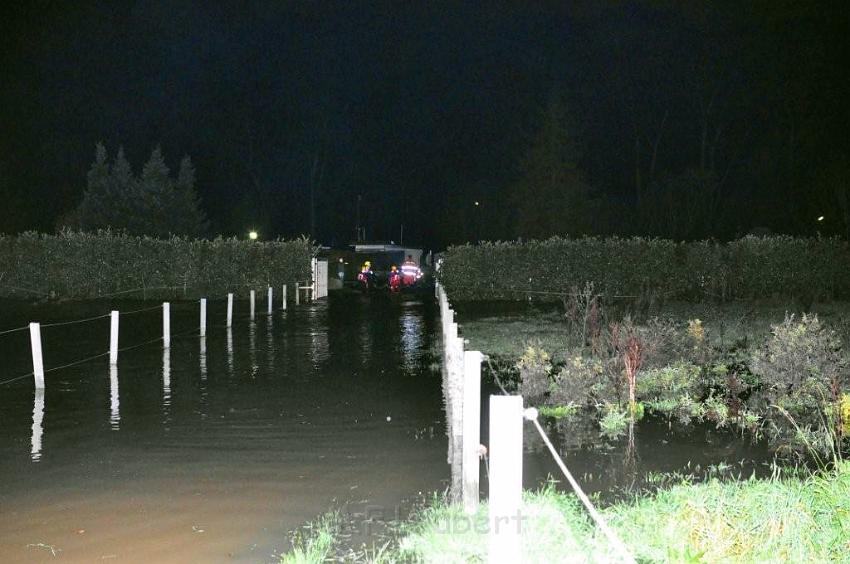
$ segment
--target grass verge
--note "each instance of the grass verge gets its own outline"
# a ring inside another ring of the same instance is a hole
[[[612,505],[601,512],[639,561],[666,562],[850,562],[850,463],[844,462],[834,471],[803,480],[793,479],[751,480],[724,482],[713,480],[703,484],[674,486],[650,496]],[[548,487],[538,492],[527,492],[524,499],[523,562],[604,562],[617,560],[615,554],[602,535],[592,527],[589,518],[574,497]],[[400,539],[395,561],[440,562],[487,561],[486,506],[475,517],[467,518],[459,508],[437,503],[425,511]]]

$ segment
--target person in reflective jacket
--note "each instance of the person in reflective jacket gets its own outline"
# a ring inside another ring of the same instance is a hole
[[[391,292],[396,292],[400,291],[401,281],[401,275],[396,266],[392,264],[390,272],[388,276],[388,281],[389,287]]]
[[[368,289],[372,286],[373,282],[374,273],[371,269],[371,261],[365,261],[361,268],[361,270],[358,274],[357,278],[362,284],[364,289]]]
[[[406,261],[402,264],[401,271],[402,281],[405,287],[411,287],[416,284],[416,283],[422,275],[417,263],[413,259],[412,255],[408,255]]]

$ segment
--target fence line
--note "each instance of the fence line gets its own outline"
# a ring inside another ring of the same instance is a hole
[[[496,381],[504,395],[491,395],[490,428],[490,458],[489,471],[490,497],[489,562],[517,562],[521,553],[520,519],[522,484],[522,419],[532,421],[559,467],[596,524],[625,563],[634,564],[635,560],[626,547],[589,500],[560,457],[537,419],[537,410],[533,408],[522,411],[522,396],[510,396],[496,376]],[[452,466],[452,483],[449,499],[454,503],[462,503],[467,515],[477,512],[479,491],[480,391],[480,371],[482,359],[490,360],[478,351],[464,351],[464,340],[458,337],[454,310],[450,307],[445,290],[438,281],[435,292],[439,306],[442,327],[443,347],[443,390],[446,409],[448,442],[448,461]],[[518,518],[515,529],[507,524]],[[550,293],[564,296],[569,293]]]
[[[10,329],[0,332],[0,336],[17,332],[30,331],[31,335],[34,370],[27,374],[0,381],[0,386],[11,383],[31,377],[35,377],[36,389],[43,389],[43,374],[71,367],[88,362],[104,356],[109,356],[112,363],[117,362],[117,352],[127,351],[161,341],[167,349],[171,338],[181,337],[191,334],[197,334],[202,337],[206,337],[206,297],[199,301],[203,313],[198,327],[172,336],[170,330],[170,305],[167,301],[158,305],[125,312],[114,311],[106,314],[87,318],[45,324],[33,323],[23,327]],[[163,332],[162,336],[138,344],[117,348],[117,327],[113,327],[110,333],[110,347],[108,351],[47,369],[43,369],[40,341],[40,329],[44,328],[65,326],[90,322],[111,317],[115,325],[116,317],[154,311],[163,310]],[[229,329],[232,322],[232,301],[233,295],[229,293],[228,298],[227,325]],[[269,305],[268,310],[260,315],[270,316],[274,315],[274,310],[271,306],[272,293],[269,286]],[[250,314],[236,317],[240,320],[245,319],[255,320],[255,312],[252,307]],[[34,331],[38,334],[38,339],[32,336]]]

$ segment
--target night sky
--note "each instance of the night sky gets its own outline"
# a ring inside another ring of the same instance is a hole
[[[4,204],[0,232],[55,231],[57,222],[80,202],[97,142],[103,141],[112,156],[121,145],[137,173],[155,146],[160,146],[172,171],[187,154],[197,167],[197,189],[214,233],[242,235],[253,226],[266,238],[311,233],[324,244],[345,244],[354,237],[358,195],[362,196],[361,217],[368,239],[399,239],[403,223],[405,242],[434,247],[467,240],[514,238],[509,209],[524,157],[540,128],[548,100],[563,97],[579,152],[578,165],[597,205],[586,233],[726,239],[757,229],[796,234],[847,235],[850,230],[850,81],[850,11],[843,2],[757,1],[686,2],[664,1],[620,2],[218,2],[150,0],[134,2],[24,2],[0,8],[0,192]],[[682,201],[663,213],[636,214],[637,198],[657,188]],[[688,202],[704,202],[689,210],[673,229],[667,216]],[[711,190],[687,179],[712,177]],[[315,217],[311,222],[310,191],[315,194]]]

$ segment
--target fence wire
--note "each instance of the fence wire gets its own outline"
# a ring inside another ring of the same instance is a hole
[[[29,326],[24,326],[22,327],[0,331],[0,336],[17,332],[24,331],[29,329]]]
[[[41,323],[40,326],[42,328],[46,328],[64,326],[75,324],[87,323],[93,321],[110,317],[110,314],[103,314],[98,316],[76,320],[66,321],[62,322],[46,323]]]
[[[553,445],[537,419],[537,413],[536,409],[526,411],[526,418],[532,422],[558,465],[578,497],[586,508],[591,517],[624,561],[631,564],[635,564],[635,560],[626,547],[616,534],[609,526],[605,520],[597,510],[569,471],[562,459],[555,449]]]

